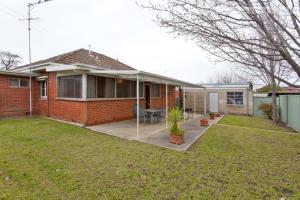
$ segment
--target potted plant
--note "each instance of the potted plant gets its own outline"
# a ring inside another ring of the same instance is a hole
[[[212,112],[208,115],[210,115],[210,119],[213,120],[215,119],[216,113]]]
[[[184,130],[180,128],[179,129],[178,122],[181,121],[183,118],[183,113],[181,109],[177,107],[175,108],[170,109],[168,117],[169,131],[169,139],[170,143],[173,143],[179,145],[183,143],[184,143]]]
[[[221,117],[221,114],[220,113],[216,113],[216,117]]]
[[[200,119],[200,126],[204,126],[205,127],[209,126],[209,123],[207,118],[204,118]]]

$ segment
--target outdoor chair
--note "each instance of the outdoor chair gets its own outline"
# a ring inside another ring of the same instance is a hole
[[[140,107],[139,110],[139,120],[144,122],[145,123],[146,121],[150,121],[151,117],[151,115],[149,113],[145,112],[145,109]],[[134,115],[136,119],[137,117],[137,104],[135,104],[134,107]]]
[[[154,119],[154,121],[161,122],[163,122],[161,121],[165,118],[166,114],[164,109],[160,109],[159,108],[160,112],[158,112],[153,115]]]

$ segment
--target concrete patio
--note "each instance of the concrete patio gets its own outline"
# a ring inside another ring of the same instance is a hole
[[[209,120],[209,127],[201,127],[199,123],[200,118],[204,116],[198,115],[194,115],[194,117],[186,120],[180,123],[181,127],[185,130],[184,140],[185,142],[181,145],[177,145],[169,143],[169,137],[168,130],[165,123],[156,123],[152,124],[148,123],[141,123],[139,128],[140,132],[139,136],[137,139],[136,128],[136,120],[128,120],[124,121],[92,126],[86,127],[87,128],[94,131],[114,136],[125,139],[139,141],[150,144],[179,151],[183,151],[188,149],[198,138],[202,136],[210,126],[218,122],[222,117],[217,118],[214,120]]]

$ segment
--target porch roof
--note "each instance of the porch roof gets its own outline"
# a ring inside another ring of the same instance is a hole
[[[112,76],[118,78],[131,79],[136,80],[138,75],[141,81],[148,82],[159,83],[163,84],[167,83],[169,85],[188,87],[195,88],[203,88],[203,86],[196,84],[160,75],[139,70],[114,70],[102,69],[98,67],[90,65],[78,63],[70,64],[62,64],[54,63],[48,62],[50,63],[46,63],[35,65],[29,67],[20,69],[16,69],[15,72],[22,72],[29,73],[31,67],[32,72],[38,72],[42,71],[49,72],[79,72],[86,73],[90,75],[101,75]]]
[[[137,70],[92,70],[88,72],[88,74],[99,75],[105,75],[119,77],[117,78],[131,79],[135,80],[138,75],[140,80],[146,82],[150,82],[164,84],[172,85],[176,86],[180,86],[196,88],[202,88],[202,86],[188,82],[183,81],[165,76],[155,74],[143,71]]]

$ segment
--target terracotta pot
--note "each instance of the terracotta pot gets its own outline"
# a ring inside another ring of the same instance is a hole
[[[169,142],[175,144],[179,145],[183,143],[184,143],[184,139],[182,138],[184,138],[182,134],[182,136],[179,136],[174,134],[170,134],[169,137]]]
[[[209,126],[208,119],[201,119],[200,122],[200,126],[204,126],[205,127]]]

